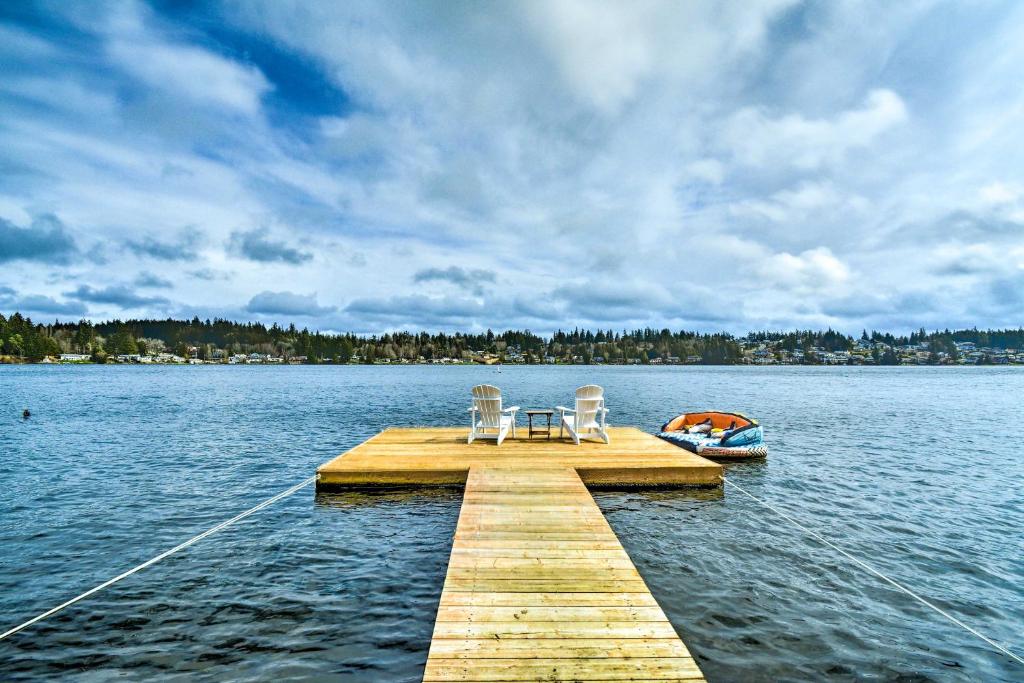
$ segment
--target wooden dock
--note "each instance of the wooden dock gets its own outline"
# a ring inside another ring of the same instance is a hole
[[[612,444],[510,439],[500,447],[491,442],[465,443],[467,429],[388,429],[318,469],[318,487],[444,484],[466,486],[423,681],[703,681],[703,675],[589,493],[586,484],[606,486],[721,485],[721,466],[630,427],[610,430]]]

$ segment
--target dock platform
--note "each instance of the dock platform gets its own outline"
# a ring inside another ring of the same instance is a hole
[[[525,429],[518,430],[519,437],[508,437],[500,447],[493,441],[481,440],[466,444],[468,428],[393,428],[387,429],[318,468],[317,488],[366,486],[437,485],[464,485],[472,467],[501,468],[531,466],[574,468],[586,485],[593,487],[668,486],[721,486],[722,466],[632,427],[609,428],[610,444],[585,440],[578,446],[568,439],[527,438]]]
[[[492,440],[466,444],[467,428],[388,429],[317,469],[317,486],[325,488],[409,485],[464,485],[464,496],[424,673],[424,681],[704,681],[703,675],[591,496],[587,486],[721,486],[721,466],[632,428],[611,428],[611,444],[511,437],[498,447]]]

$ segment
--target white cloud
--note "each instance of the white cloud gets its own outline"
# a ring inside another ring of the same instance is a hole
[[[587,2],[580,0],[554,2],[534,1],[523,4],[528,22],[550,54],[564,82],[581,100],[605,114],[617,113],[641,92],[650,96],[650,86],[663,87],[667,81],[677,87],[703,85],[712,73],[732,65],[733,60],[746,55],[760,44],[769,21],[791,3],[787,1],[749,2],[734,8],[711,2],[672,3],[643,1],[624,4]]]
[[[767,280],[767,284],[788,289],[821,291],[830,289],[847,282],[851,275],[850,269],[825,246],[804,251],[797,255],[782,252],[763,259],[756,267],[760,275]]]
[[[627,6],[609,3],[591,4],[578,0],[568,0],[563,2],[537,2],[528,4],[528,17],[553,55],[564,80],[578,95],[601,110],[611,111],[634,96],[641,79],[649,75],[657,58],[654,42],[649,39],[657,21],[658,5],[638,3]]]
[[[176,97],[184,97],[195,103],[226,107],[254,117],[259,111],[261,98],[270,88],[270,84],[258,69],[232,61],[203,48],[166,40],[154,30],[146,26],[146,12],[135,4],[125,4],[112,18],[107,48],[110,59],[126,71],[144,82],[150,87]]]
[[[793,188],[782,190],[765,199],[744,200],[730,206],[730,211],[734,216],[745,217],[752,216],[769,220],[777,223],[792,223],[798,221],[806,221],[824,212],[845,211],[844,218],[848,220],[854,216],[863,213],[870,205],[865,198],[856,195],[848,196],[838,190],[832,182],[823,182],[804,182]]]
[[[985,203],[989,204],[1000,205],[1014,203],[1024,197],[1024,186],[1017,184],[1008,184],[1001,182],[994,182],[981,188],[979,192],[979,196]]]
[[[791,165],[803,169],[814,169],[825,165],[840,163],[850,150],[868,146],[887,131],[907,121],[908,117],[906,106],[898,94],[888,89],[877,89],[869,92],[861,107],[844,111],[831,118],[808,118],[796,112],[774,117],[761,108],[745,108],[735,114],[725,126],[725,138],[735,159],[747,166]]]
[[[110,55],[128,71],[148,83],[151,87],[201,103],[210,103],[235,109],[250,115],[258,114],[261,96],[270,88],[266,80],[256,69],[243,67],[213,55],[201,49],[169,44],[145,43],[116,39],[110,46]]]

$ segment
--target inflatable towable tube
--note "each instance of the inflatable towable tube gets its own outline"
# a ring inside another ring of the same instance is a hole
[[[738,413],[715,411],[706,411],[681,414],[662,425],[660,437],[693,452],[712,458],[762,458],[767,456],[767,448],[763,443],[763,427],[756,421]]]

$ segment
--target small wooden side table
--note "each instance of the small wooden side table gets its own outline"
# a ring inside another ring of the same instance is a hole
[[[552,418],[554,411],[550,409],[532,409],[523,411],[528,419],[528,436],[531,441],[534,434],[546,434],[548,440],[551,440],[551,433],[552,429],[551,424]],[[533,425],[533,420],[534,416],[545,416],[547,420],[547,425],[546,430],[539,427],[535,428]]]

